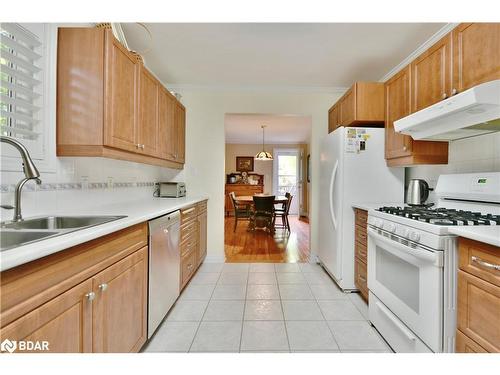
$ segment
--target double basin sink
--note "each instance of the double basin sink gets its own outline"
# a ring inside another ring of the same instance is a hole
[[[126,217],[127,216],[48,216],[44,217],[34,218],[16,222],[6,222],[0,223],[0,251],[2,251],[45,239],[94,226],[103,224]]]

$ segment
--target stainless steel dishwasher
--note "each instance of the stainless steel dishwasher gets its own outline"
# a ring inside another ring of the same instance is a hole
[[[175,302],[179,295],[180,279],[180,251],[179,247],[180,237],[180,215],[179,210],[150,221],[149,222],[149,287],[148,310],[148,338],[151,337],[169,310]]]

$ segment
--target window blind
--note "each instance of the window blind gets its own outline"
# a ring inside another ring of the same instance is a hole
[[[43,46],[39,38],[18,24],[10,23],[1,23],[0,28],[0,126],[1,134],[24,140],[29,144],[37,141],[40,137],[41,106],[42,80]]]

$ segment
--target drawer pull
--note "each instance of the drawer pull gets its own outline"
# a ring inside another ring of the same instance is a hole
[[[182,212],[183,214],[187,214],[195,210],[195,207],[192,207],[183,211]]]
[[[108,286],[108,284],[107,283],[103,283],[99,285],[98,288],[103,292],[107,290]]]
[[[85,297],[90,301],[93,301],[94,300],[96,296],[94,292],[90,292],[86,294],[85,293]]]
[[[476,263],[481,266],[485,268],[494,270],[499,271],[500,271],[500,265],[494,264],[484,261],[481,259],[475,256],[472,256],[471,258],[472,262]]]
[[[367,283],[365,282],[367,281],[366,278],[360,275],[359,274],[359,278],[363,283]]]

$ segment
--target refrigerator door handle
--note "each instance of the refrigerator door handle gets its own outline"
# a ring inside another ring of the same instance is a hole
[[[336,161],[331,175],[329,190],[329,203],[330,215],[334,229],[338,228],[337,227],[337,223],[334,212],[333,201],[333,190],[339,163],[337,159]]]

